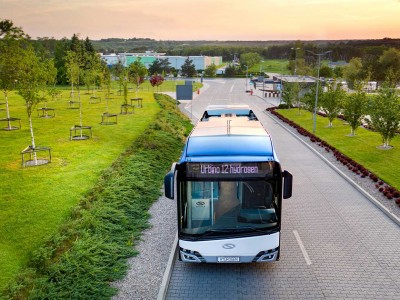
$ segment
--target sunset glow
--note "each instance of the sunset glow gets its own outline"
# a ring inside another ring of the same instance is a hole
[[[87,36],[91,39],[109,38],[113,37],[126,38],[140,37],[161,40],[306,40],[364,39],[400,38],[400,0],[250,0],[246,1],[230,0],[112,0],[82,0],[0,0],[0,19],[11,19],[16,26],[20,27],[33,38],[40,37],[70,38],[74,33],[79,33],[83,38]]]

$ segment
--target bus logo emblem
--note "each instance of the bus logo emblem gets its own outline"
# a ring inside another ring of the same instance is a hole
[[[230,243],[226,244],[225,243],[222,247],[225,249],[231,249],[235,248],[235,245]]]
[[[201,201],[199,201],[195,203],[197,204],[195,205],[200,206],[205,206],[205,202]]]

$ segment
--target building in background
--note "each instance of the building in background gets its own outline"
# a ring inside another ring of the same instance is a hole
[[[213,64],[217,66],[222,65],[222,56],[216,56],[212,57],[208,56],[166,56],[165,53],[158,53],[150,51],[147,51],[143,53],[127,53],[111,54],[103,55],[105,54],[100,54],[102,60],[104,60],[108,66],[111,66],[121,62],[125,67],[128,66],[135,61],[139,59],[147,68],[157,59],[168,59],[170,66],[176,69],[180,69],[185,62],[188,57],[192,61],[195,66],[196,70],[205,70],[209,66]]]

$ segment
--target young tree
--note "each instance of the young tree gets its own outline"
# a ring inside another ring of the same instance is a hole
[[[302,97],[302,102],[305,109],[310,112],[313,112],[315,104],[316,91],[316,87],[314,84],[306,94],[305,92],[303,99]],[[319,85],[319,94],[322,94],[322,89]]]
[[[344,116],[346,120],[349,124],[351,128],[350,136],[355,136],[355,132],[358,127],[362,124],[362,121],[366,114],[367,103],[367,99],[366,94],[363,90],[363,82],[359,81],[355,83],[356,92],[347,95],[343,100],[343,110]]]
[[[237,71],[234,65],[232,64],[228,65],[225,69],[225,75],[228,77],[234,77],[237,73]]]
[[[18,79],[18,71],[21,66],[22,59],[24,51],[24,44],[30,36],[25,34],[23,30],[19,27],[14,26],[13,22],[9,20],[0,20],[0,89],[3,93],[5,98],[6,114],[6,118],[8,122],[6,129],[8,130],[17,129],[16,127],[11,126],[11,121],[8,98],[9,92],[15,89]]]
[[[139,59],[134,62],[128,67],[129,73],[129,78],[136,86],[136,99],[138,95],[139,86],[144,82],[144,78],[147,74],[147,70],[143,63],[141,63],[140,59]]]
[[[124,68],[122,73],[120,77],[120,84],[122,87],[122,91],[124,98],[123,104],[126,105],[128,100],[128,85],[130,81],[129,78],[129,72],[127,68]]]
[[[112,66],[111,70],[111,74],[118,80],[119,84],[119,89],[121,93],[122,91],[122,83],[124,75],[124,69],[125,69],[123,65],[119,60],[118,63]]]
[[[333,70],[333,76],[335,79],[342,78],[343,76],[343,71],[344,67],[336,66]]]
[[[298,109],[298,112],[300,115],[303,104],[302,98],[303,100],[304,96],[302,93],[303,87],[304,87],[303,84],[297,81],[293,83],[293,90],[294,100]]]
[[[298,98],[299,88],[298,83],[297,85],[294,83],[285,83],[282,92],[282,100],[288,107],[289,108],[293,107],[293,103]]]
[[[158,90],[158,86],[160,86],[164,81],[164,80],[163,76],[159,75],[152,75],[149,81],[153,88],[155,85],[157,88],[157,92]]]
[[[189,56],[185,61],[181,68],[181,72],[182,76],[187,77],[193,77],[195,76],[197,72],[196,73],[195,65],[194,65],[192,60],[189,59]]]
[[[36,54],[32,47],[28,47],[24,52],[21,67],[18,71],[18,80],[17,89],[19,93],[24,99],[26,103],[26,108],[29,120],[29,125],[31,137],[31,148],[34,149],[36,148],[32,119],[32,113],[35,107],[43,98],[41,91],[45,88],[47,83],[52,79],[48,74],[52,62],[40,59]],[[34,164],[37,165],[36,153],[34,151]]]
[[[0,41],[0,88],[4,95],[5,99],[6,113],[6,117],[8,121],[7,130],[17,129],[11,126],[11,120],[9,107],[8,96],[9,92],[13,90],[18,80],[18,71],[20,67],[23,54],[23,50],[21,46],[19,41],[9,38],[5,38]]]
[[[382,74],[385,79],[389,81],[389,84],[394,85],[395,85],[400,82],[400,50],[393,48],[391,48],[387,50],[380,56],[379,61],[380,70],[379,74]]]
[[[399,128],[400,122],[400,97],[398,96],[394,87],[385,82],[379,90],[378,95],[372,98],[372,100],[369,104],[369,108],[368,110],[371,122],[372,127],[378,132],[379,132],[382,138],[383,144],[382,148],[390,148],[389,144],[391,140],[394,136],[396,132]]]
[[[86,52],[85,59],[85,64],[83,72],[83,81],[87,87],[89,92],[92,86],[93,87],[92,94],[95,97],[96,80],[97,82],[101,76],[101,61],[99,56],[94,53]]]
[[[254,52],[247,52],[249,53],[244,53],[240,55],[240,64],[243,66],[247,65],[249,69],[250,68],[255,65],[261,62],[261,57],[258,53]]]
[[[343,68],[343,76],[346,81],[349,88],[353,89],[355,81],[361,81],[365,79],[365,77],[363,73],[363,67],[361,58],[356,57],[351,59],[348,65]]]
[[[70,50],[66,53],[65,63],[66,69],[66,73],[68,80],[71,85],[71,95],[73,99],[74,97],[74,86],[77,86],[79,92],[79,87],[81,80],[81,74],[82,70],[81,69],[83,65],[82,60],[82,59],[78,53]]]
[[[102,61],[101,64],[101,80],[100,78],[101,85],[105,84],[104,85],[106,88],[107,94],[106,92],[107,98],[110,97],[111,91],[112,80],[111,75],[111,70],[109,69],[104,61]]]
[[[205,77],[213,78],[216,77],[217,68],[215,64],[213,63],[207,67],[206,68],[204,73]]]
[[[320,77],[328,78],[332,78],[333,76],[333,71],[330,67],[326,65],[322,65],[320,68]]]
[[[320,98],[320,105],[325,114],[326,114],[329,121],[328,127],[332,127],[332,122],[338,115],[342,108],[342,103],[344,98],[346,94],[342,87],[340,83],[334,82],[327,85],[328,91],[323,93]]]
[[[77,86],[78,95],[79,109],[80,124],[79,122],[81,138],[83,136],[83,132],[82,128],[83,126],[82,105],[80,95],[80,86],[82,79],[82,75],[84,63],[84,60],[82,56],[82,52],[67,51],[67,55],[66,60],[67,73],[70,82],[72,86],[72,89],[74,84]],[[74,95],[72,90],[72,92],[72,98]]]
[[[46,91],[52,98],[52,100],[54,100],[56,96],[60,94],[60,91],[55,88],[55,86],[57,78],[57,70],[54,64],[54,59],[44,60],[44,66],[46,70],[45,74],[46,76],[46,83],[47,87]],[[43,94],[45,105],[46,108],[47,100]]]

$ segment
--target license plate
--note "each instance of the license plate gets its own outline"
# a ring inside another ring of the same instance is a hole
[[[238,257],[219,257],[218,256],[217,261],[223,263],[238,262],[240,261],[240,258]]]

